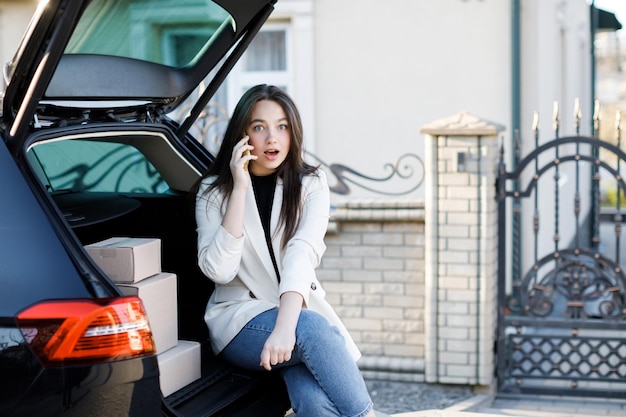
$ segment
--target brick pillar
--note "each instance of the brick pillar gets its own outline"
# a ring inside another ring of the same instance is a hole
[[[495,196],[496,165],[499,157],[499,135],[504,127],[480,119],[466,113],[459,114],[430,123],[420,130],[426,135],[425,142],[426,187],[425,202],[425,377],[427,382],[456,384],[491,385],[493,380],[495,331],[497,319],[497,211]]]

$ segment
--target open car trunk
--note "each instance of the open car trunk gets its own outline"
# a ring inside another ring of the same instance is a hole
[[[275,0],[52,0],[40,4],[12,61],[5,67],[1,130],[5,144],[47,214],[84,284],[87,292],[96,299],[124,293],[91,259],[82,247],[114,237],[149,238],[161,240],[161,270],[176,276],[175,325],[178,340],[189,342],[200,355],[190,371],[195,377],[164,391],[162,354],[158,352],[164,415],[195,416],[283,416],[289,407],[286,389],[277,373],[243,371],[216,358],[210,350],[210,337],[202,316],[213,286],[197,267],[194,210],[194,185],[213,160],[211,155],[187,132],[272,11]],[[171,369],[182,369],[191,363],[182,357],[167,365]],[[154,328],[159,315],[147,315]]]
[[[76,194],[59,195],[55,199],[61,211],[79,215],[82,209],[89,210],[94,207],[105,212],[110,205],[114,211],[120,199],[130,199],[138,203],[134,209],[115,218],[106,217],[102,220],[85,226],[77,226],[73,228],[81,243],[88,244],[114,236],[156,237],[162,241],[162,270],[173,273],[177,276],[178,289],[177,302],[179,339],[199,342],[201,351],[200,378],[167,397],[164,402],[180,416],[284,416],[289,404],[285,388],[277,373],[251,372],[236,368],[215,357],[211,351],[208,331],[203,320],[204,308],[213,288],[211,281],[203,275],[197,266],[195,225],[189,195],[184,193],[169,195],[141,195],[109,193],[80,193]]]
[[[157,125],[132,126],[121,125],[106,125],[106,133],[102,125],[71,127],[53,132],[45,131],[33,136],[27,154],[29,169],[83,246],[115,237],[158,238],[161,243],[161,271],[175,274],[177,286],[176,302],[178,339],[199,344],[200,355],[199,368],[192,371],[201,377],[192,379],[186,386],[167,394],[163,406],[165,415],[192,416],[283,416],[289,408],[288,396],[280,376],[276,373],[246,371],[226,363],[212,353],[210,346],[210,336],[203,318],[206,304],[214,286],[197,265],[197,241],[195,220],[193,184],[197,181],[203,160],[208,164],[208,155],[198,146],[193,159],[170,129]],[[190,365],[181,357],[172,366],[183,369]],[[198,163],[196,167],[179,156],[181,152]],[[170,162],[178,157],[177,165]]]

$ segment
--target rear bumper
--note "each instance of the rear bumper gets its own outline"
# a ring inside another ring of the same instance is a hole
[[[26,392],[16,392],[14,398],[20,398],[9,410],[4,410],[0,404],[0,415],[12,416],[45,417],[51,416],[78,417],[86,416],[95,417],[148,417],[161,415],[161,395],[159,385],[159,374],[156,356],[89,366],[71,367],[55,369],[51,368],[43,369]]]

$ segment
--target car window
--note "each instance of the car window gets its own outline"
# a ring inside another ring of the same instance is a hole
[[[124,57],[153,62],[173,67],[183,67],[192,64],[210,44],[222,25],[233,25],[233,21],[229,13],[212,1],[206,0],[182,3],[178,0],[149,1],[145,0],[92,0],[78,22],[76,29],[65,50],[65,54],[94,54]]]
[[[170,190],[167,184],[155,168],[137,148],[127,144],[89,140],[74,139],[44,142],[35,145],[29,150],[28,155],[29,160],[40,180],[47,188],[49,192],[75,191],[138,193],[168,193]]]

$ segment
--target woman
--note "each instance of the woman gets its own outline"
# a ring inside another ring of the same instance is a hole
[[[324,292],[314,273],[325,249],[324,239],[329,217],[329,190],[324,173],[301,159],[303,134],[300,116],[294,103],[281,89],[272,86],[260,85],[252,88],[243,95],[235,109],[214,164],[203,177],[197,194],[196,215],[198,230],[198,263],[204,274],[217,284],[207,306],[205,315],[214,351],[233,364],[252,370],[278,370],[285,381],[293,408],[298,417],[348,416],[373,417],[372,403],[356,363],[360,353],[347,331],[324,297]]]

